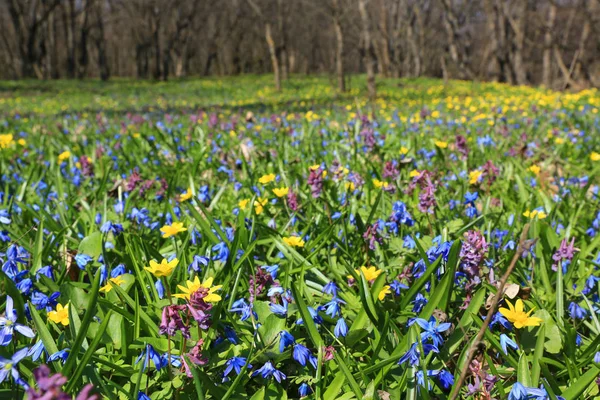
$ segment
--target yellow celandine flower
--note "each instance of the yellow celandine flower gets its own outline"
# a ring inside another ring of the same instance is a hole
[[[541,170],[541,168],[537,165],[533,165],[527,169],[532,172],[536,175],[539,175]]]
[[[184,193],[179,196],[179,201],[182,202],[188,200],[193,196],[191,188],[187,187],[189,188]]]
[[[353,191],[354,191],[356,187],[354,182],[350,182],[352,181],[348,182],[345,182],[345,186],[346,190]]]
[[[289,237],[285,237],[282,239],[284,243],[292,247],[304,247],[305,243],[300,237],[296,236],[291,236]]]
[[[409,149],[406,147],[402,146],[400,150],[400,154],[405,155],[409,152]]]
[[[409,173],[409,177],[413,178],[419,176],[420,174],[420,172],[418,170],[414,169]]]
[[[1,134],[0,137],[0,148],[4,149],[5,148],[9,147],[13,142],[13,134]]]
[[[175,235],[179,233],[187,230],[188,229],[183,227],[183,223],[179,222],[173,222],[172,225],[166,225],[159,229],[163,233],[162,237],[164,238],[168,238]]]
[[[258,216],[259,215],[264,211],[264,206],[267,204],[268,200],[267,198],[261,198],[259,197],[258,199],[254,201],[255,212]]]
[[[538,219],[543,219],[547,217],[547,214],[543,211],[534,210],[532,211],[527,210],[522,214],[526,217],[533,219],[534,219],[537,215]]]
[[[286,196],[287,196],[289,192],[289,188],[287,187],[280,187],[282,188],[277,188],[273,189],[273,193],[279,198]]]
[[[373,179],[373,184],[374,184],[376,188],[384,188],[384,189],[388,187],[389,185],[389,183],[384,181],[381,181],[377,179]]]
[[[310,170],[315,171],[319,169],[320,168],[320,164],[313,164],[315,165],[311,165],[309,168]]]
[[[177,258],[173,258],[170,262],[165,259],[163,259],[159,265],[155,260],[149,260],[150,267],[144,267],[144,269],[150,272],[156,277],[166,277],[170,275],[178,264],[179,260]]]
[[[56,324],[60,323],[64,326],[69,326],[69,318],[68,303],[64,306],[60,304],[57,304],[56,310],[50,311],[47,315],[50,320]]]
[[[564,143],[565,141],[565,139],[558,137],[556,138],[555,139],[555,144],[558,144],[559,145]]]
[[[592,152],[590,155],[590,159],[593,161],[600,161],[600,153],[596,152]]]
[[[437,147],[442,149],[446,149],[448,146],[448,142],[436,140],[435,142],[434,142]]]
[[[540,318],[536,317],[531,317],[530,315],[534,309],[533,309],[526,313],[524,311],[524,302],[518,298],[514,306],[511,303],[507,302],[509,308],[499,308],[499,312],[511,322],[518,329],[529,326],[539,326],[544,321]]]
[[[263,176],[259,178],[259,183],[265,185],[275,180],[276,176],[275,174],[266,174],[268,175],[263,175]]]
[[[58,159],[59,163],[60,163],[67,159],[71,157],[71,155],[70,151],[65,151],[58,155]]]
[[[474,170],[469,173],[469,183],[472,184],[476,184],[479,180],[483,173],[483,172],[478,170]]]
[[[110,282],[113,282],[114,284],[119,286],[125,282],[123,278],[124,274],[123,274],[113,278],[110,278],[108,283],[99,290],[105,293],[106,293],[110,292],[113,288],[113,284],[112,286]]]
[[[355,271],[360,277],[360,274],[361,270],[364,276],[367,281],[372,281],[376,279],[383,271],[384,270],[380,270],[373,266],[371,267],[361,266],[360,269],[356,269]],[[350,274],[348,277],[350,279],[354,278]]]
[[[385,285],[380,291],[378,295],[378,299],[382,302],[386,295],[391,293],[390,287],[389,285]]]
[[[249,199],[244,199],[239,201],[238,205],[241,210],[246,210],[247,205],[249,201]]]
[[[25,146],[26,145],[26,141],[22,138],[18,140],[17,143],[22,146]]]
[[[175,294],[174,297],[190,300],[190,296],[196,291],[202,287],[208,289],[208,294],[202,299],[206,302],[217,302],[221,300],[221,296],[213,292],[221,289],[223,285],[212,286],[213,282],[213,278],[211,277],[207,278],[202,284],[197,276],[196,276],[193,281],[186,281],[186,286],[178,285],[178,288],[184,293]]]

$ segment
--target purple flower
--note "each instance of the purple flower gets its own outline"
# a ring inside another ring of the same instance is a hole
[[[570,262],[573,258],[576,251],[579,251],[574,246],[575,238],[572,238],[571,242],[569,243],[568,239],[564,238],[561,242],[560,246],[552,257],[554,261],[552,267],[553,271],[557,271],[560,264],[564,261],[568,261]]]
[[[320,196],[323,186],[323,171],[320,167],[315,170],[310,170],[309,176],[307,182],[311,189],[311,193],[313,198],[317,198]]]
[[[169,336],[174,336],[179,330],[185,338],[190,338],[189,328],[185,325],[181,317],[180,311],[187,306],[170,305],[163,308],[161,322],[159,328],[159,334],[163,335],[166,334]]]
[[[465,239],[462,245],[460,253],[462,270],[466,273],[467,277],[471,280],[480,275],[480,267],[485,259],[489,247],[482,233],[472,230],[465,233]]]

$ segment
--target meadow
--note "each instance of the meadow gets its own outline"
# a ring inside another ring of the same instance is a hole
[[[338,94],[327,77],[293,77],[276,93],[268,75],[159,82],[119,80],[110,81],[0,82],[0,384],[0,398],[57,399],[366,399],[600,399],[600,92],[593,90],[571,93],[490,83],[430,80],[379,80],[378,99],[371,103],[366,97],[364,77],[352,76],[348,93]]]

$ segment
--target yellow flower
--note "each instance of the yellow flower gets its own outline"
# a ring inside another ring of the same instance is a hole
[[[479,180],[483,173],[481,172],[483,171],[476,170],[469,172],[469,183],[472,184],[476,184]]]
[[[406,147],[402,146],[400,150],[400,154],[405,155],[409,152],[409,149]]]
[[[60,163],[67,159],[71,157],[71,153],[69,151],[65,151],[58,155],[58,162]]]
[[[179,260],[177,258],[173,258],[170,262],[165,259],[163,259],[160,264],[153,260],[149,261],[150,267],[144,267],[144,269],[150,272],[156,277],[165,277],[170,275],[178,264]]]
[[[345,188],[350,191],[354,191],[356,187],[354,182],[350,181],[349,182],[345,182]]]
[[[259,215],[263,212],[264,208],[268,201],[266,198],[260,198],[260,197],[254,202],[255,212],[258,216]]]
[[[448,142],[436,140],[434,143],[439,148],[444,149],[448,147]]]
[[[162,237],[164,238],[168,238],[175,235],[179,233],[187,230],[188,229],[183,227],[183,223],[179,222],[173,222],[172,225],[166,225],[159,229],[163,233]]]
[[[238,205],[241,210],[245,210],[249,201],[249,199],[244,199],[239,201]]]
[[[47,315],[50,320],[56,324],[60,323],[64,326],[69,326],[69,317],[68,304],[63,307],[61,304],[57,304],[56,311],[50,311]]]
[[[99,290],[103,292],[107,293],[111,291],[113,287],[110,282],[112,282],[116,285],[120,285],[119,286],[125,282],[123,278],[123,274],[113,278],[110,278],[108,283]]]
[[[378,299],[382,302],[386,295],[391,293],[390,287],[389,285],[385,285],[381,290],[378,295]]]
[[[355,271],[360,277],[360,274],[361,270],[364,276],[367,281],[372,281],[376,279],[383,271],[384,270],[380,270],[375,267],[371,267],[361,266],[360,269],[356,269]],[[352,276],[348,276],[349,279],[353,278]]]
[[[263,176],[259,178],[259,183],[265,185],[269,183],[274,181],[276,176],[274,175],[276,174],[266,174],[268,175],[263,175]]]
[[[289,188],[285,187],[280,187],[282,188],[277,188],[273,189],[273,193],[278,197],[280,198],[288,195],[289,192]]]
[[[304,247],[305,243],[300,237],[296,236],[291,236],[289,237],[285,237],[283,238],[283,242],[292,247]]]
[[[187,187],[189,188],[184,193],[179,196],[179,201],[182,202],[188,200],[193,196],[191,188]]]
[[[536,175],[540,175],[539,174],[541,170],[541,168],[540,167],[536,165],[533,165],[527,169],[532,172]]]
[[[373,182],[376,188],[384,188],[384,189],[388,187],[389,185],[389,183],[384,181],[381,181],[377,179],[373,179]]]
[[[13,142],[13,134],[1,134],[0,137],[0,148],[6,148],[10,146]]]
[[[562,138],[558,137],[556,138],[555,139],[555,144],[559,145],[564,143],[566,141]]]
[[[221,300],[221,296],[213,292],[221,289],[223,285],[212,286],[213,281],[212,277],[207,278],[203,283],[200,283],[199,278],[196,276],[193,281],[186,281],[186,286],[178,285],[178,288],[184,293],[175,294],[174,297],[190,300],[190,296],[196,291],[201,288],[205,288],[208,289],[208,294],[202,299],[206,302],[217,302]]]
[[[18,140],[17,143],[22,146],[25,146],[26,145],[26,141],[25,140],[21,138],[21,139]]]
[[[511,322],[518,329],[529,326],[538,326],[544,321],[537,317],[531,317],[529,316],[533,310],[533,309],[526,313],[524,311],[524,305],[522,299],[517,299],[517,300],[514,306],[511,303],[507,302],[509,308],[499,308],[499,312]]]
[[[320,164],[313,164],[315,165],[311,165],[309,168],[310,170],[315,171],[319,169],[320,168]]]
[[[596,152],[592,152],[590,155],[590,159],[593,161],[600,161],[600,153]]]
[[[526,217],[533,219],[537,216],[539,220],[540,219],[545,219],[547,216],[547,214],[543,211],[534,210],[532,211],[527,210],[522,214]]]
[[[409,173],[409,177],[413,178],[419,176],[420,174],[420,172],[418,170],[414,169]]]

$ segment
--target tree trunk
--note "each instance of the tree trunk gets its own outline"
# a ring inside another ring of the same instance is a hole
[[[555,4],[551,3],[549,7],[547,20],[545,25],[544,44],[542,68],[542,82],[545,87],[550,87],[552,78],[552,58],[553,32],[557,9]]]
[[[346,91],[345,84],[344,67],[343,60],[344,42],[344,38],[342,29],[341,24],[341,20],[339,5],[339,0],[332,0],[333,10],[333,22],[336,40],[335,63],[336,74],[337,80],[337,84],[339,91],[344,92]]]
[[[366,5],[366,0],[358,0],[358,7],[362,24],[363,48],[363,57],[367,74],[367,84],[369,97],[374,100],[376,96],[376,87],[374,67],[375,67],[376,61],[373,50],[373,46],[371,36],[371,30],[369,17]]]
[[[276,49],[274,41],[272,35],[272,28],[270,22],[265,22],[265,38],[267,43],[271,61],[275,82],[275,87],[277,91],[281,91],[281,80],[279,64],[277,57]]]

